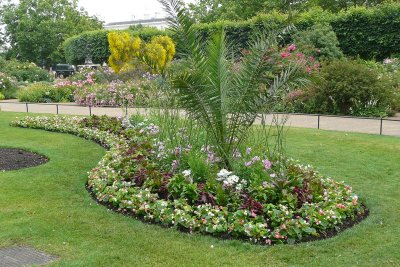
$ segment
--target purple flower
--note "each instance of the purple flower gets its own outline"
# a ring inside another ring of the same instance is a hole
[[[246,167],[250,167],[253,163],[253,161],[248,161],[250,162],[245,162],[245,165]]]
[[[177,160],[173,160],[172,165],[172,169],[175,170],[177,169],[179,165],[179,161]]]
[[[271,169],[272,165],[272,163],[267,159],[263,160],[262,162],[264,165],[266,171],[270,169]]]
[[[252,150],[251,146],[250,148],[249,146],[246,150],[246,154],[249,154],[247,155],[251,154]]]
[[[241,158],[242,156],[239,150],[236,149],[233,153],[233,157],[236,158]]]
[[[215,157],[214,153],[210,152],[208,154],[208,158],[209,162],[214,163],[215,161]]]

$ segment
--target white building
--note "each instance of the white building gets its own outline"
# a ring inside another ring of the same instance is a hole
[[[154,27],[158,29],[163,30],[168,27],[168,19],[166,18],[152,18],[148,19],[144,19],[128,21],[116,22],[109,23],[104,26],[105,29],[120,30],[126,29],[134,25],[141,25],[149,27]]]

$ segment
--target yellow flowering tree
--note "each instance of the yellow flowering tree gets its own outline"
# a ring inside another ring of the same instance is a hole
[[[130,35],[128,32],[109,32],[108,37],[111,55],[109,58],[109,65],[116,73],[125,72],[134,69],[139,64],[143,64],[148,66],[152,72],[158,73],[162,73],[172,60],[176,52],[175,49],[175,45],[171,38],[167,36],[159,36],[153,37],[149,43],[145,43],[138,37]]]
[[[171,38],[167,36],[157,36],[152,38],[151,42],[145,45],[144,53],[144,57],[147,64],[150,65],[153,70],[157,72],[163,72],[165,68],[172,60],[176,52],[175,50],[175,46]]]
[[[108,40],[111,54],[108,61],[110,66],[116,73],[120,73],[122,71],[127,71],[133,67],[132,59],[140,56],[141,52],[142,40],[138,37],[132,36],[126,32],[109,32],[108,35]]]

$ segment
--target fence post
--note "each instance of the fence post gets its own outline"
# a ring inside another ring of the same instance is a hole
[[[29,113],[28,104],[26,101],[25,105],[26,103],[26,112]]]
[[[90,105],[89,106],[89,113],[91,117],[92,115],[92,109]]]
[[[380,123],[380,135],[384,134],[383,133],[383,119],[381,116]]]
[[[56,110],[57,116],[59,113],[59,107],[57,103],[56,105]]]
[[[318,113],[318,129],[320,129],[320,115]]]

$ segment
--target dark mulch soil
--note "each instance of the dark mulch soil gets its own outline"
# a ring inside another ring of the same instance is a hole
[[[331,238],[335,236],[361,222],[369,216],[369,209],[364,205],[362,205],[364,209],[364,213],[360,214],[354,214],[354,218],[349,217],[343,221],[341,225],[339,225],[335,228],[329,229],[323,232],[318,232],[316,236],[308,236],[299,241],[297,241],[293,244],[300,244],[300,243],[316,241]],[[121,214],[125,216],[134,218],[143,222],[147,224],[158,225],[164,228],[173,228],[172,226],[168,226],[158,223],[146,220],[142,216],[138,216],[131,211],[121,210],[114,206],[110,203],[106,203],[99,201],[96,197],[95,193],[89,188],[87,182],[84,186],[94,201],[99,205],[105,206],[108,209]],[[246,239],[233,237],[229,234],[216,235],[208,234],[203,235],[210,235],[219,239],[226,240],[241,240],[245,242],[250,242]],[[178,227],[178,231],[179,230],[185,233],[189,233],[189,229]],[[256,243],[259,245],[266,245],[263,243]],[[201,234],[200,232],[196,232],[197,234]]]
[[[0,171],[18,170],[24,168],[32,167],[44,164],[49,161],[47,157],[31,152],[20,149],[8,148],[0,148]]]

